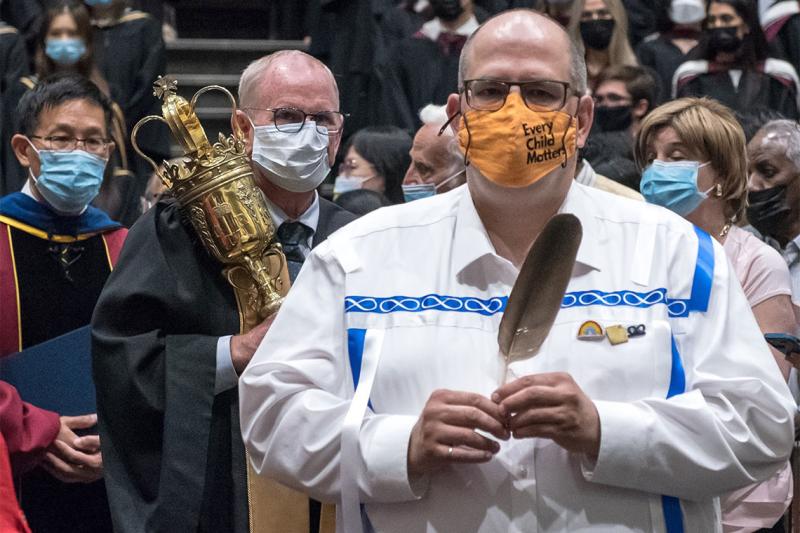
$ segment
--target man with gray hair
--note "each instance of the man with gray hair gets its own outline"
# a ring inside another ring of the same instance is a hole
[[[233,289],[221,274],[222,267],[207,254],[174,200],[160,200],[132,229],[126,246],[100,297],[93,321],[93,354],[108,491],[115,531],[125,533],[173,531],[248,532],[248,500],[245,455],[239,428],[237,382],[273,318],[244,334],[238,334],[240,323]],[[330,71],[321,62],[302,52],[285,50],[255,61],[243,73],[240,86],[240,110],[233,119],[243,132],[256,184],[264,195],[293,279],[309,251],[354,216],[318,196],[316,188],[329,172],[339,145],[343,123],[336,83]],[[318,513],[312,504],[310,516],[294,516],[292,522],[305,518],[311,531],[317,532]],[[298,531],[277,519],[277,532]],[[280,504],[282,498],[276,491],[271,500]]]
[[[242,432],[253,463],[262,473],[323,500],[339,502],[341,531],[506,533],[511,532],[565,532],[720,531],[718,495],[768,477],[784,465],[792,448],[794,403],[719,243],[669,211],[581,185],[574,180],[578,148],[584,144],[592,124],[594,102],[585,92],[585,66],[562,27],[535,11],[509,10],[485,22],[464,45],[459,93],[448,97],[447,111],[466,162],[466,186],[430,198],[374,211],[339,231],[310,255],[300,277],[240,381]],[[557,213],[561,222],[573,230],[547,226]],[[568,252],[562,246],[569,239],[576,246]],[[298,328],[314,333],[297,339]]]
[[[747,217],[749,222],[763,237],[765,241],[780,252],[789,267],[792,280],[793,299],[797,306],[800,301],[800,124],[790,120],[774,120],[765,124],[748,143],[748,200]]]
[[[442,129],[448,120],[445,106],[429,104],[420,110],[419,116],[423,124],[415,135],[410,153],[411,161],[403,182],[403,188],[406,201],[417,199],[448,191],[462,185],[465,181],[464,175],[465,169],[463,156],[459,151],[455,137],[451,129]]]

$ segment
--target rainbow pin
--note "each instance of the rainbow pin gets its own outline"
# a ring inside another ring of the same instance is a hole
[[[580,325],[577,337],[579,340],[590,341],[598,341],[603,340],[604,336],[603,328],[596,321],[588,320]]]

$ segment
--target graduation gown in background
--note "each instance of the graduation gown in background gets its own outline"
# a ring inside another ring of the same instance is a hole
[[[419,110],[427,104],[444,105],[449,95],[457,91],[458,77],[458,67],[460,51],[454,51],[448,55],[443,54],[439,44],[419,34],[401,41],[395,48],[387,65],[385,65],[384,110],[387,114],[387,122],[410,131],[416,131],[421,125],[418,115]]]
[[[670,100],[673,76],[678,67],[687,60],[689,53],[685,54],[671,42],[671,34],[665,33],[653,39],[643,41],[636,47],[635,52],[641,66],[650,68],[655,75],[658,86],[657,102],[662,103]]]
[[[222,267],[211,258],[183,219],[177,206],[172,199],[159,202],[132,228],[116,269],[111,275],[99,301],[93,319],[93,358],[99,422],[108,494],[116,533],[146,533],[157,531],[247,532],[248,528],[246,466],[238,414],[238,390],[234,387],[215,395],[217,338],[239,332],[239,321],[234,292],[222,275]],[[320,198],[320,219],[314,241],[315,246],[354,216]]]
[[[10,145],[10,139],[13,134],[13,125],[15,121],[17,98],[13,93],[21,77],[26,76],[29,72],[28,57],[23,36],[13,27],[0,20],[0,72],[2,76],[0,80],[0,196],[19,191],[21,187],[18,178],[7,180],[5,171],[7,166],[5,162],[10,160],[17,165],[16,158]]]
[[[160,76],[166,74],[166,55],[160,22],[145,12],[128,10],[115,24],[94,28],[95,61],[112,90],[112,95],[122,110],[126,127],[126,143],[130,168],[136,176],[136,182],[126,201],[127,210],[122,218],[123,223],[132,222],[138,214],[138,198],[143,192],[153,169],[134,153],[129,138],[131,131],[139,120],[148,115],[161,115],[161,103],[153,94],[153,82]],[[169,129],[148,124],[136,137],[140,148],[157,162],[169,158],[170,152]]]
[[[797,119],[800,114],[798,107],[798,93],[797,76],[792,67],[784,61],[769,59],[764,63],[760,64],[757,69],[743,70],[738,85],[735,87],[729,72],[705,61],[689,61],[682,64],[676,72],[673,87],[676,98],[691,96],[707,96],[715,99],[737,112],[746,112],[761,109],[771,109],[790,119]]]
[[[13,193],[0,199],[0,303],[3,307],[0,323],[0,357],[41,343],[89,324],[94,306],[127,231],[99,210],[90,206],[81,216],[63,218],[24,193]],[[111,524],[103,480],[88,484],[61,482],[39,467],[17,479],[21,505],[34,532],[109,532]]]
[[[380,0],[319,0],[322,17],[329,16],[330,47],[328,65],[336,79],[340,93],[342,111],[351,115],[344,123],[344,138],[364,127],[380,123],[378,113],[385,104],[381,99],[381,81],[375,68],[384,53],[379,35],[376,16],[382,14],[382,7]]]
[[[770,44],[776,55],[783,58],[789,62],[796,70],[800,72],[800,15],[795,15],[790,17],[784,22],[779,30]]]
[[[0,4],[0,18],[19,30],[25,42],[29,59],[33,58],[37,45],[37,41],[44,14],[44,7],[45,2],[42,0],[3,0]],[[32,64],[28,66],[32,69]]]

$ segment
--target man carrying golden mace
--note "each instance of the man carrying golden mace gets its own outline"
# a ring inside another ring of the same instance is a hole
[[[255,61],[243,73],[239,87],[239,110],[233,104],[232,135],[210,143],[193,110],[196,99],[213,86],[199,91],[190,103],[177,95],[174,80],[160,79],[155,90],[163,102],[163,117],[150,117],[167,123],[186,155],[182,164],[162,167],[159,174],[172,191],[172,198],[160,202],[132,228],[128,242],[102,294],[93,321],[93,359],[107,486],[116,531],[128,532],[179,531],[318,531],[330,526],[330,512],[320,512],[320,504],[249,474],[238,422],[237,381],[271,323],[272,317],[309,250],[354,217],[318,196],[316,189],[329,171],[340,142],[344,116],[339,111],[338,89],[329,69],[303,52],[285,51]]]

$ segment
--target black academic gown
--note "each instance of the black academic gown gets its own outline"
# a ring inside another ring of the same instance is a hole
[[[116,533],[189,532],[244,532],[248,530],[245,455],[239,425],[237,388],[214,395],[217,338],[240,331],[234,292],[221,275],[221,266],[210,257],[190,229],[182,221],[176,205],[170,200],[160,202],[134,225],[115,269],[101,295],[93,320],[93,357],[99,421],[106,472],[106,483]],[[320,198],[320,220],[312,244],[317,245],[333,231],[353,219],[353,215]]]
[[[794,67],[796,71],[800,72],[800,14],[791,17],[786,21],[778,32],[774,39],[770,44],[777,57],[782,57]]]
[[[15,168],[17,163],[10,144],[10,139],[13,134],[13,127],[17,101],[17,94],[11,94],[13,89],[17,88],[18,80],[29,73],[28,58],[23,37],[16,29],[4,22],[0,22],[0,72],[2,76],[0,82],[0,195],[5,195],[19,190],[21,185],[18,178],[7,180],[5,170],[6,166],[5,161],[13,160]]]
[[[457,92],[459,54],[456,50],[448,55],[444,55],[438,44],[425,37],[415,36],[401,41],[392,52],[390,61],[385,67],[384,100],[386,104],[384,111],[388,113],[386,122],[411,131],[416,131],[421,125],[418,115],[419,110],[428,104],[445,105],[449,94]]]
[[[770,75],[756,70],[743,70],[738,87],[734,87],[728,71],[710,72],[702,73],[679,87],[676,98],[691,96],[707,96],[715,99],[737,112],[746,112],[761,109],[772,109],[791,119],[798,119],[798,109],[795,90],[788,87]]]
[[[657,77],[658,89],[657,103],[662,103],[671,100],[671,90],[673,77],[678,67],[688,58],[688,54],[684,54],[680,49],[671,42],[670,34],[664,34],[654,39],[641,42],[636,48],[635,52],[641,66],[650,67]]]
[[[126,200],[126,210],[121,218],[125,222],[133,221],[138,215],[139,197],[143,192],[153,169],[144,160],[134,153],[128,137],[138,121],[148,115],[161,115],[161,103],[153,94],[153,82],[160,76],[166,74],[166,55],[161,26],[157,20],[148,14],[137,11],[130,11],[122,17],[118,23],[103,27],[94,27],[95,62],[112,89],[114,98],[122,108],[126,125],[127,149],[130,167],[136,177],[136,183]],[[169,129],[161,125],[152,124],[142,128],[137,137],[138,146],[157,162],[170,157]]]

